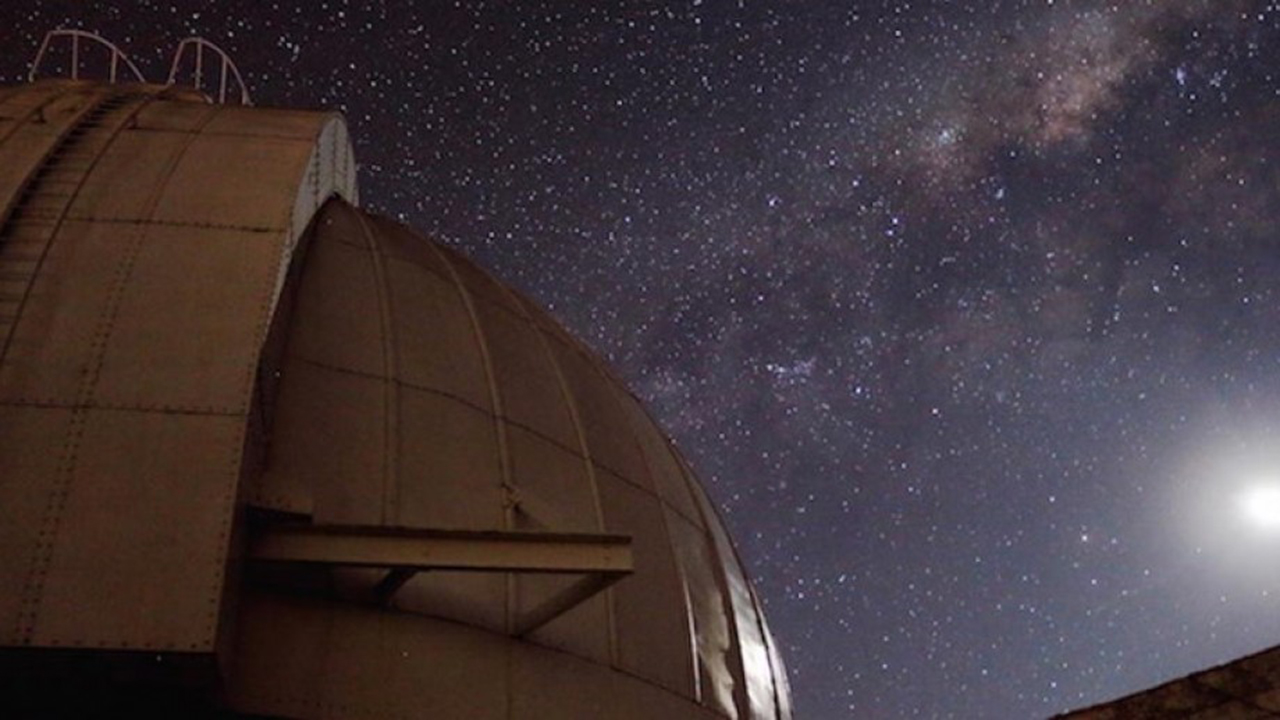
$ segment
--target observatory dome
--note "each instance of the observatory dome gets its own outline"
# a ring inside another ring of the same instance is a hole
[[[792,713],[782,661],[725,528],[684,460],[638,401],[601,360],[536,305],[448,247],[360,208],[348,130],[339,114],[215,104],[195,91],[166,86],[59,80],[0,89],[0,589],[0,654],[6,701],[28,711],[79,705],[102,712],[156,709],[273,717],[662,718],[787,718]]]

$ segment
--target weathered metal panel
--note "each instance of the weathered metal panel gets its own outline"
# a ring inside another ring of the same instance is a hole
[[[292,357],[372,377],[386,377],[385,339],[383,333],[376,285],[378,281],[369,249],[364,245],[361,227],[357,216],[343,211],[324,215],[330,224],[316,236],[307,252],[287,353]]]
[[[0,136],[0,198],[4,202],[0,217],[8,216],[8,209],[17,199],[17,193],[30,175],[53,148],[61,137],[97,100],[102,94],[89,91],[68,91],[61,93],[35,117],[30,117],[10,128],[4,136]]]
[[[375,241],[383,254],[391,258],[425,270],[443,281],[453,284],[450,267],[445,260],[446,255],[443,250],[434,248],[431,240],[407,227],[380,216],[367,215],[366,220],[370,225]],[[342,208],[335,208],[332,212],[341,212]]]
[[[287,230],[301,179],[312,151],[312,144],[306,141],[240,136],[201,134],[192,141],[165,188],[153,217],[155,221],[183,224],[229,225],[241,228]]]
[[[630,422],[630,426],[642,451],[654,487],[659,496],[687,521],[702,527],[702,519],[681,467],[668,440],[637,400],[620,388],[617,388],[617,397]]]
[[[470,406],[438,393],[407,387],[401,393],[399,452],[398,515],[401,523],[410,526],[483,530],[502,528],[503,493],[492,417]]]
[[[790,720],[793,716],[790,687],[785,664],[781,652],[769,627],[766,615],[761,611],[760,617],[763,633],[770,655],[772,672],[775,685],[779,716],[783,720]],[[759,608],[759,602],[757,597],[757,605]]]
[[[477,408],[492,413],[491,403],[478,344],[465,306],[452,281],[414,262],[388,257],[386,262],[389,298],[393,309],[392,326],[400,378],[406,384],[452,395]]]
[[[612,385],[579,350],[552,339],[550,344],[559,364],[563,369],[584,429],[592,460],[635,485],[647,488],[652,487],[644,461],[629,421],[618,402]]]
[[[73,410],[63,408],[25,407],[0,405],[0,589],[0,645],[23,645],[30,641],[29,612],[36,597],[26,590],[37,568],[35,564],[46,550],[48,541],[40,535],[49,506],[57,501],[56,492],[60,483],[59,470],[66,459],[67,449],[63,444],[73,431]]]
[[[636,566],[635,573],[614,587],[612,593],[616,618],[618,665],[669,689],[692,697],[694,693],[694,670],[690,651],[691,643],[686,616],[684,593],[666,529],[661,505],[657,498],[606,471],[597,474],[608,532],[632,536]]]
[[[505,288],[491,275],[483,270],[463,255],[447,247],[439,246],[440,251],[447,257],[453,269],[458,275],[463,285],[477,302],[487,302],[507,309],[518,316],[520,312],[510,291]]]
[[[519,648],[513,655],[510,685],[511,703],[509,718],[513,720],[542,720],[548,718],[559,720],[649,720],[653,718],[678,718],[690,720],[716,720],[724,717],[697,705],[691,700],[649,683],[576,658],[532,648]]]
[[[128,225],[69,222],[63,225],[48,254],[41,272],[36,277],[26,305],[0,369],[0,402],[38,402],[44,404],[72,406],[80,401],[82,386],[92,374],[100,356],[102,332],[109,319],[110,301],[129,248],[135,241],[140,228]]]
[[[598,532],[602,530],[596,516],[596,502],[581,458],[570,450],[526,429],[511,424],[508,429],[512,462],[512,478],[516,491],[516,528],[571,532]]]
[[[322,601],[268,595],[250,590],[245,595],[237,641],[240,659],[225,695],[229,705],[238,711],[270,716],[399,718],[414,717],[469,718],[496,720],[507,718],[508,690],[505,667],[510,642],[505,638],[444,621]]]
[[[236,230],[150,225],[133,231],[143,235],[121,264],[128,277],[102,313],[111,315],[98,330],[105,335],[93,400],[104,405],[178,410],[246,413],[259,351],[266,332],[277,248],[271,234]]]
[[[440,571],[416,575],[396,595],[392,605],[399,610],[451,620],[504,635],[509,633],[507,605],[508,580],[504,574],[481,574],[461,572]]]
[[[87,175],[68,213],[70,217],[88,220],[132,220],[147,219],[163,185],[168,179],[176,162],[192,138],[190,133],[141,131],[134,129],[124,129],[98,159],[93,171]],[[213,108],[204,109],[205,116],[212,115]]]
[[[33,644],[45,646],[207,651],[214,650],[238,477],[243,422],[235,417],[106,410],[87,410],[70,433],[68,451],[59,467],[60,495],[44,514],[44,530],[52,541],[45,558],[35,564],[43,576],[27,587],[36,597],[31,625]]]
[[[730,719],[738,717],[734,696],[735,689],[742,686],[741,664],[737,660],[736,636],[729,625],[728,602],[715,569],[718,561],[711,549],[705,531],[667,507],[667,521],[681,574],[686,583],[693,622],[702,702]]]
[[[282,370],[276,419],[271,437],[266,468],[257,488],[255,500],[270,507],[298,512],[314,512],[321,521],[335,523],[377,523],[382,519],[384,433],[382,380],[329,369],[299,360],[289,360]]]
[[[516,529],[574,532],[599,532],[594,498],[581,458],[537,435],[517,427],[509,427],[514,482],[517,493]],[[534,633],[532,637],[535,641],[605,663],[609,662],[609,642],[606,597],[601,595],[581,604]],[[554,593],[563,589],[577,579],[523,574],[516,579],[515,604],[518,614],[523,615]]]
[[[132,128],[143,134],[153,131],[170,131],[187,133],[195,131],[207,122],[210,114],[222,111],[226,107],[199,102],[184,102],[162,101],[150,103],[139,111],[135,117]]]
[[[476,302],[476,312],[487,339],[505,417],[567,448],[576,448],[578,441],[556,371],[549,358],[535,329],[521,316],[513,315],[509,307],[496,306],[488,302]]]
[[[750,587],[725,528],[719,519],[709,499],[698,487],[693,487],[704,510],[727,588],[743,671],[748,706],[745,711],[750,718],[777,718],[773,669]]]

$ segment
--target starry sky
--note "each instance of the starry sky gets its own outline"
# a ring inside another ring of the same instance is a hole
[[[725,512],[789,665],[799,718],[1023,718],[1091,704],[1280,642],[1280,502],[1265,489],[1280,477],[1280,4],[1253,0],[882,2],[703,0],[656,2],[129,2],[41,1],[0,5],[0,80],[19,82],[43,32],[58,25],[97,30],[123,46],[151,78],[164,79],[171,50],[187,34],[201,34],[232,51],[258,104],[342,109],[354,130],[364,204],[448,241],[530,294],[612,362],[662,420]]]

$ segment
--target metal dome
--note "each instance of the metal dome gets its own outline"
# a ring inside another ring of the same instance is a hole
[[[539,308],[456,253],[400,225],[359,209],[346,126],[337,114],[214,105],[196,93],[161,86],[43,81],[0,91],[0,474],[0,588],[0,657],[11,701],[39,708],[53,688],[96,706],[145,706],[148,697],[212,712],[289,717],[641,718],[791,717],[783,665],[724,527],[685,463],[639,403],[596,357]]]

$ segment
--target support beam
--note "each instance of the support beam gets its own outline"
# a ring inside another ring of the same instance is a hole
[[[269,527],[258,533],[250,545],[249,558],[256,561],[324,564],[336,566],[396,569],[536,573],[630,573],[633,569],[630,537],[613,535],[438,530],[398,528],[379,526],[322,526],[300,525]]]
[[[530,633],[610,586],[626,575],[597,573],[584,576],[568,587],[551,597],[516,620],[512,634],[518,637],[522,637]]]
[[[397,591],[418,572],[437,570],[473,572],[583,575],[579,580],[544,601],[515,622],[513,634],[523,637],[635,571],[629,537],[616,535],[444,530],[374,526],[323,526],[290,524],[264,527],[252,537],[247,558],[255,562],[384,569],[388,571],[371,591],[377,603],[387,605]]]

